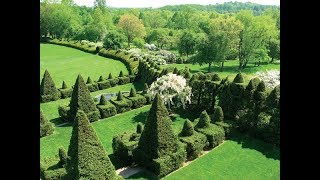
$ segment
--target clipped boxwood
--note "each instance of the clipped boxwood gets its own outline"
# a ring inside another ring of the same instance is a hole
[[[59,90],[61,94],[61,98],[63,99],[71,97],[73,89],[71,88],[69,89],[59,89]]]
[[[102,104],[97,105],[97,107],[100,112],[101,118],[105,118],[113,116],[117,114],[117,112],[116,107],[111,103],[109,102],[104,105],[100,105]]]
[[[101,90],[106,89],[111,87],[111,84],[109,80],[104,80],[106,81],[97,82],[99,90]]]
[[[225,133],[225,136],[228,137],[230,136],[228,135],[230,135],[233,128],[233,124],[232,121],[225,121],[223,122],[215,122],[215,124],[224,129]]]
[[[111,99],[110,102],[114,104],[116,108],[118,113],[126,112],[131,110],[132,104],[132,102],[128,99],[124,98],[121,92],[119,90],[118,95],[116,99]]]
[[[130,81],[130,82],[134,82],[136,77],[135,75],[129,75]]]
[[[64,121],[68,121],[69,117],[68,119],[68,112],[70,109],[70,107],[68,106],[60,106],[58,107],[58,111],[60,118]]]
[[[144,106],[147,102],[146,98],[143,96],[138,94],[134,97],[127,97],[132,103],[132,108],[138,108]]]
[[[87,87],[90,92],[94,92],[99,90],[98,84],[96,83],[92,83],[90,84],[86,84]]]
[[[209,142],[208,148],[212,148],[217,146],[222,143],[222,142],[225,138],[225,134],[224,129],[214,124],[210,124],[209,127],[203,128],[196,128],[196,132],[197,131],[203,134],[207,137],[207,141]]]
[[[129,83],[130,83],[130,78],[127,76],[123,76],[125,77],[118,77],[119,81],[118,82],[119,85],[123,85]]]
[[[42,175],[42,177],[43,175],[42,180],[61,180],[66,179],[65,177],[67,173],[66,174],[66,169],[64,168],[57,168],[59,169],[49,170],[45,170]]]
[[[144,94],[143,96],[144,96],[146,100],[146,104],[151,104],[153,101],[152,96],[148,94]]]
[[[113,87],[117,85],[119,81],[119,79],[118,78],[114,78],[112,79],[108,79],[108,81],[109,81],[111,86]]]

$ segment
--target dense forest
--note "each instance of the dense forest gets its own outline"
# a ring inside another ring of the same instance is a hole
[[[142,48],[147,44],[155,44],[158,48],[175,52],[181,56],[186,57],[191,62],[202,64],[215,64],[223,67],[224,60],[239,59],[239,68],[240,70],[246,67],[248,62],[272,62],[276,59],[280,59],[280,8],[277,6],[260,5],[252,3],[227,2],[229,3],[203,6],[201,5],[185,5],[167,6],[155,9],[149,8],[134,9],[124,8],[114,8],[106,7],[106,0],[95,0],[94,7],[78,6],[71,0],[44,0],[40,2],[40,37],[79,41],[85,40],[96,43],[98,42],[102,43],[104,47],[114,49],[135,47]]]

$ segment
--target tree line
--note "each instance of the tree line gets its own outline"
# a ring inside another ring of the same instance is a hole
[[[154,9],[146,8],[137,9],[112,8],[106,7],[106,0],[94,0],[94,7],[78,6],[71,0],[44,0],[40,2],[40,36],[60,39],[80,41],[81,40],[86,40],[94,42],[103,42],[105,48],[118,49],[132,46],[142,48],[145,43],[156,44],[158,48],[176,51],[182,56],[186,56],[192,62],[201,64],[208,64],[210,70],[212,65],[219,65],[222,71],[226,60],[239,59],[239,71],[247,67],[248,63],[254,62],[258,65],[262,62],[267,61],[272,62],[276,59],[280,59],[280,11],[279,7],[259,8],[259,14],[251,7],[261,7],[259,6],[252,6],[252,3],[231,3],[235,8],[225,3],[223,7],[229,7],[222,11],[217,11],[213,8],[209,9],[205,9],[193,8],[198,6],[188,5],[171,7],[181,7],[171,9],[167,7]],[[220,5],[210,5],[216,7],[221,7]],[[240,8],[245,9],[251,10],[240,10]]]

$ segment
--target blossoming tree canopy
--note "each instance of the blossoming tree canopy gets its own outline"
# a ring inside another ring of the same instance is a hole
[[[149,94],[153,97],[158,93],[162,99],[163,99],[165,104],[170,106],[170,104],[174,105],[174,100],[175,98],[177,104],[175,105],[179,106],[182,105],[184,108],[186,102],[191,103],[191,87],[187,86],[186,79],[181,76],[174,74],[170,73],[168,74],[163,76],[159,78],[154,82],[151,85],[147,92]]]
[[[278,85],[280,84],[280,71],[278,70],[268,70],[270,71],[258,72],[256,74],[261,80],[265,82],[265,84],[268,88],[272,89]]]

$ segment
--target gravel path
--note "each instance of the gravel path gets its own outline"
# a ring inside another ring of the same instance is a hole
[[[125,168],[121,168],[117,170],[116,169],[117,174],[118,174],[124,177],[125,178],[127,178],[133,175],[142,171],[144,169],[140,167],[123,167]]]

